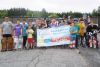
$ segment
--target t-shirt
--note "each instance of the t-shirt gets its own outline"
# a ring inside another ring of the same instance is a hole
[[[53,23],[49,24],[49,26],[50,28],[55,27],[59,26],[58,25],[57,23],[51,24]]]
[[[15,36],[20,36],[21,34],[22,25],[21,24],[17,24],[17,26],[16,24],[14,28],[15,34]]]
[[[33,32],[35,32],[31,29],[29,29],[27,30],[28,38],[33,38]]]
[[[77,29],[77,35],[79,35],[80,26],[78,22],[76,22],[75,25]]]
[[[8,21],[9,22],[3,22],[1,25],[1,29],[3,30],[3,34],[12,34],[13,25],[12,22]]]
[[[22,36],[27,36],[26,29],[27,31],[28,25],[24,24],[26,25],[22,25]]]
[[[76,33],[71,34],[71,37],[76,37],[77,34],[77,28],[76,26],[71,26],[70,31],[75,32],[76,32]]]

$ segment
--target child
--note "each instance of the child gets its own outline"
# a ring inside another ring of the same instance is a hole
[[[28,45],[26,46],[30,46],[28,48],[30,47],[32,50],[33,46],[33,35],[34,31],[32,30],[30,25],[29,24],[27,31],[27,36],[28,34],[27,39]]]
[[[21,21],[17,20],[16,25],[14,27],[14,49],[22,48],[22,44],[21,40],[22,40],[20,36],[21,36],[22,32],[22,25],[19,24],[19,22]],[[21,42],[21,43],[20,44],[20,42]]]
[[[77,28],[74,24],[72,21],[70,30],[71,38],[71,45],[69,47],[71,48],[75,48],[76,41],[75,43],[76,40]]]
[[[28,27],[28,25],[25,19],[24,18],[21,24],[22,26],[22,31],[23,43],[23,49],[26,49],[26,47],[27,35],[26,31]]]

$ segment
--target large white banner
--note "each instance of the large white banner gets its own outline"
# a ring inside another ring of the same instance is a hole
[[[59,45],[70,44],[70,26],[68,25],[64,26],[56,27],[44,29],[37,29],[37,47],[48,46],[54,46]]]

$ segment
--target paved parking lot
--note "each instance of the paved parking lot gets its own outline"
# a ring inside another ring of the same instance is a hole
[[[50,48],[46,49],[38,49],[26,50],[10,51],[4,52],[0,52],[0,67],[100,67],[100,49],[92,49],[86,48],[74,49],[70,49],[64,48],[66,49],[56,48]],[[80,51],[81,53],[79,54],[78,52]],[[98,38],[100,35],[99,33]],[[99,39],[100,41],[100,38]]]
[[[4,52],[0,53],[0,67],[89,67],[89,65],[83,57],[79,54],[78,55],[78,50],[76,49],[62,49],[58,48],[60,49],[40,49],[26,50],[16,51],[12,51]]]

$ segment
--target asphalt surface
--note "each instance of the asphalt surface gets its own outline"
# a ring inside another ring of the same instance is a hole
[[[79,49],[72,49],[64,48],[66,49],[58,48],[46,48],[46,49],[44,48],[28,50],[20,50],[14,51],[0,52],[0,67],[100,67],[100,49],[98,49],[84,48],[80,47]],[[100,41],[100,35],[99,33],[98,38]],[[79,53],[80,51],[80,55]],[[100,47],[100,44],[99,45]]]
[[[86,61],[87,62],[88,62],[91,67],[100,67],[100,34],[98,34],[99,47],[99,49],[87,48],[79,48],[80,54]]]

